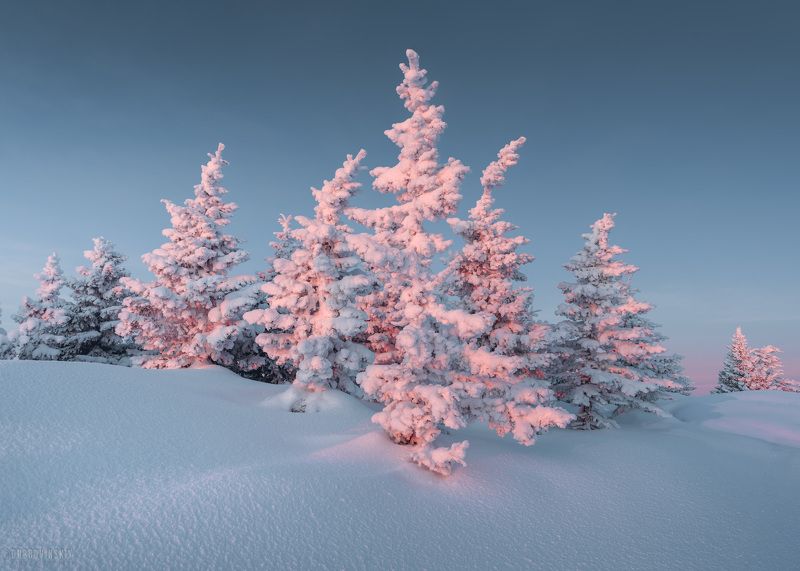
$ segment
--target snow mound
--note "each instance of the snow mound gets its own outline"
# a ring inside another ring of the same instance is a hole
[[[778,391],[743,391],[739,392],[684,399],[671,409],[674,415],[678,418],[687,422],[696,423],[710,429],[759,439],[764,441],[782,445],[800,447],[800,393],[789,393]]]
[[[443,479],[408,462],[409,450],[392,444],[370,420],[374,410],[356,399],[334,392],[320,413],[291,413],[280,407],[262,406],[267,398],[279,402],[287,388],[246,381],[219,367],[173,371],[129,369],[97,364],[0,361],[0,568],[201,569],[323,569],[789,569],[800,559],[797,483],[800,479],[800,451],[792,437],[775,437],[782,430],[796,434],[800,413],[797,395],[754,393],[679,399],[670,404],[677,419],[655,419],[631,415],[619,430],[585,432],[553,430],[529,448],[477,426],[452,435],[471,440],[468,466]],[[60,550],[58,561],[14,561],[19,549]],[[753,428],[755,421],[772,424],[766,431]]]
[[[293,412],[308,412],[313,413],[337,411],[347,413],[348,409],[359,408],[359,402],[339,391],[331,391],[310,392],[294,385],[284,386],[283,390],[276,395],[267,397],[261,404],[264,408]]]

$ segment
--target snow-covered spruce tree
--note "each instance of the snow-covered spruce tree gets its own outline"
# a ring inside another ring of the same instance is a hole
[[[425,230],[424,223],[442,220],[454,213],[461,197],[459,187],[468,169],[459,161],[451,158],[445,164],[439,164],[437,142],[445,127],[442,107],[431,103],[437,87],[436,81],[426,86],[426,71],[420,68],[417,53],[407,50],[408,64],[400,64],[404,77],[397,90],[411,116],[386,131],[386,136],[401,149],[395,166],[372,169],[373,187],[380,192],[395,195],[398,204],[373,210],[350,208],[347,216],[371,229],[374,233],[358,247],[382,285],[379,290],[363,298],[363,307],[369,317],[365,340],[376,354],[375,363],[359,376],[358,382],[368,397],[384,404],[384,409],[373,417],[396,443],[415,445],[412,460],[439,473],[448,474],[456,463],[462,463],[468,442],[455,443],[449,447],[432,448],[443,427],[458,429],[467,423],[459,404],[459,392],[452,386],[461,360],[462,339],[482,333],[489,325],[482,317],[446,308],[441,290],[434,287],[431,266],[434,256],[446,250],[451,243],[441,235]]]
[[[717,385],[711,393],[724,393],[748,390],[753,368],[752,354],[748,346],[747,340],[740,327],[737,327],[724,360],[723,369],[719,372]]]
[[[357,306],[357,298],[374,290],[378,284],[349,242],[350,228],[341,222],[341,216],[350,199],[360,186],[353,178],[366,154],[362,149],[355,157],[349,155],[331,181],[325,181],[320,189],[311,188],[317,204],[314,218],[295,217],[301,227],[289,229],[290,218],[284,218],[283,231],[277,233],[276,256],[272,261],[272,278],[261,288],[267,295],[268,308],[252,310],[244,316],[247,321],[265,328],[255,339],[266,353],[280,365],[291,363],[297,370],[291,393],[290,410],[303,412],[314,400],[312,395],[333,388],[361,396],[361,390],[355,382],[356,377],[372,359],[372,352],[353,339],[365,330],[367,315]]]
[[[48,258],[42,272],[34,276],[41,282],[35,298],[24,298],[17,314],[12,317],[18,324],[14,339],[16,356],[20,359],[29,360],[60,360],[64,358],[64,329],[68,319],[65,309],[66,304],[59,294],[65,283],[57,254],[53,253]]]
[[[146,368],[177,368],[213,362],[232,368],[252,368],[264,365],[264,358],[253,341],[256,334],[247,332],[248,325],[241,317],[259,299],[251,287],[257,280],[252,276],[230,276],[230,271],[249,256],[239,246],[239,240],[223,231],[237,205],[222,200],[227,191],[221,184],[223,167],[228,163],[221,157],[225,145],[220,144],[201,170],[201,181],[194,189],[194,198],[187,199],[181,207],[167,200],[162,201],[171,217],[171,227],[162,232],[169,241],[141,258],[155,277],[155,281],[147,283],[131,278],[123,278],[122,283],[132,293],[125,298],[116,331],[123,337],[132,336],[144,350],[154,354],[141,360]]]
[[[552,351],[558,356],[550,372],[558,399],[576,407],[577,417],[571,426],[578,429],[593,429],[616,426],[613,417],[628,409],[637,408],[658,414],[664,414],[653,402],[670,383],[648,377],[645,372],[629,364],[657,351],[651,344],[641,342],[644,332],[637,327],[626,327],[623,322],[625,315],[631,312],[629,276],[639,269],[616,258],[627,250],[608,243],[608,234],[614,226],[613,214],[606,214],[592,225],[590,233],[584,234],[585,247],[564,267],[575,276],[575,281],[558,284],[566,299],[555,312],[566,319],[556,325],[552,338],[554,342]]]
[[[779,390],[787,392],[796,392],[800,393],[800,380],[796,380],[783,377],[773,386],[774,390]]]
[[[243,368],[235,369],[238,374],[253,379],[274,384],[291,383],[297,374],[294,365],[288,361],[281,364],[270,358],[265,358],[265,353],[255,340],[258,336],[266,331],[265,327],[258,322],[250,323],[245,320],[245,325],[239,338],[247,344],[247,350],[234,351],[238,354],[251,355],[255,358],[265,362],[256,368],[247,369]],[[259,272],[258,281],[244,290],[247,294],[252,296],[248,311],[268,309],[268,298],[263,289],[265,284],[272,281],[275,277],[274,262],[277,258],[289,259],[292,253],[298,246],[297,240],[292,236],[291,224],[293,220],[292,216],[281,215],[278,220],[282,230],[275,232],[276,239],[270,243],[275,256],[268,258],[268,269],[264,272]]]
[[[501,218],[504,211],[494,207],[493,191],[503,183],[507,169],[518,163],[518,150],[526,140],[520,137],[502,148],[497,159],[485,169],[482,176],[483,194],[469,213],[469,220],[447,219],[453,230],[464,238],[464,246],[454,257],[443,274],[446,292],[456,299],[459,306],[472,314],[484,315],[493,325],[480,336],[464,340],[464,366],[461,383],[467,397],[460,400],[465,416],[485,421],[502,436],[510,432],[516,440],[526,445],[533,444],[535,435],[552,426],[564,427],[573,418],[565,410],[551,406],[554,395],[542,378],[550,356],[543,350],[547,326],[534,320],[532,308],[533,289],[514,285],[527,279],[520,267],[533,261],[533,256],[517,250],[529,241],[521,236],[507,236],[517,227]]]
[[[635,299],[638,290],[629,287],[629,301],[621,307],[621,327],[628,332],[629,337],[621,347],[622,351],[621,363],[628,367],[634,369],[639,377],[643,380],[659,382],[665,391],[688,395],[694,390],[694,384],[683,374],[682,356],[668,353],[662,344],[668,338],[658,330],[660,326],[648,318],[647,314],[653,309],[653,305]],[[650,395],[655,397],[661,394],[657,392]]]
[[[382,289],[364,298],[363,305],[369,316],[367,343],[375,353],[376,363],[394,363],[402,356],[397,354],[396,339],[406,320],[403,315],[406,303],[401,300],[411,284],[429,280],[431,273],[429,267],[435,255],[445,251],[451,243],[441,235],[426,231],[423,223],[441,220],[454,213],[461,198],[460,185],[468,170],[460,161],[451,158],[444,164],[439,164],[437,142],[447,124],[443,120],[444,107],[431,104],[438,85],[435,81],[426,86],[427,71],[419,67],[419,56],[412,50],[407,50],[408,64],[399,64],[405,78],[396,90],[411,115],[385,132],[386,136],[400,148],[397,165],[389,167],[376,167],[369,173],[374,177],[373,186],[378,192],[394,195],[399,204],[372,210],[357,208],[349,208],[346,215],[373,230],[373,236],[361,249],[378,244],[372,265],[382,284]]]
[[[779,355],[781,351],[778,347],[767,345],[767,346],[754,349],[751,352],[752,366],[752,372],[747,382],[749,390],[773,390],[779,388],[782,383],[784,375],[783,370],[783,365]]]
[[[111,242],[102,237],[95,237],[93,241],[93,248],[84,252],[84,256],[91,264],[77,268],[78,277],[66,281],[73,300],[67,307],[68,321],[64,333],[65,338],[64,349],[65,354],[70,360],[87,361],[130,366],[130,355],[136,351],[136,347],[132,340],[121,337],[114,330],[119,321],[118,316],[127,293],[119,280],[130,275],[123,266],[127,258],[116,250]]]
[[[6,330],[0,325],[0,360],[4,360],[13,358],[14,354],[13,345],[7,334]],[[0,311],[0,319],[2,316],[2,311]]]

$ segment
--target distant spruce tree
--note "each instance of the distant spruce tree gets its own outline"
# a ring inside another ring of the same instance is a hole
[[[747,384],[749,389],[754,390],[774,390],[779,388],[784,383],[784,376],[783,365],[779,355],[781,351],[778,347],[767,345],[768,346],[753,349],[751,353],[752,365],[753,369]]]
[[[751,378],[753,371],[753,357],[748,345],[747,340],[740,327],[737,327],[725,357],[723,367],[718,376],[718,383],[711,393],[725,393],[749,390]]]
[[[84,256],[91,264],[77,268],[78,277],[67,281],[73,301],[67,305],[68,321],[65,330],[64,350],[67,357],[72,360],[96,362],[120,365],[130,365],[130,358],[137,348],[131,339],[122,337],[114,331],[119,321],[118,317],[127,293],[120,280],[130,275],[123,266],[127,258],[115,250],[114,245],[103,237],[95,237],[93,241],[93,248],[84,252]]]
[[[57,254],[53,253],[48,258],[42,272],[36,275],[40,283],[36,297],[25,297],[17,313],[12,318],[19,324],[14,335],[15,354],[21,360],[62,360],[66,358],[64,333],[68,321],[67,304],[60,294],[65,282]]]
[[[7,333],[5,329],[0,326],[0,360],[12,359],[14,357],[14,353],[13,344]],[[0,319],[2,316],[2,312],[0,309]]]

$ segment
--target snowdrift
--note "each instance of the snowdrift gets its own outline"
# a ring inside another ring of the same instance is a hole
[[[552,431],[528,449],[476,426],[456,435],[471,440],[469,465],[449,478],[440,478],[405,461],[407,451],[390,443],[379,428],[371,423],[372,408],[343,394],[331,393],[318,413],[295,414],[274,405],[285,388],[248,381],[219,368],[169,371],[140,370],[84,363],[0,362],[0,555],[3,567],[170,569],[228,568],[469,569],[516,568],[585,569],[788,569],[800,562],[800,394],[758,392],[676,399],[670,406],[674,420],[629,415],[618,430],[588,432]],[[65,549],[61,560],[18,561],[18,549]]]

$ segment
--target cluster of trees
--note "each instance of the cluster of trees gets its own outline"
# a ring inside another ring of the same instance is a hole
[[[718,382],[712,393],[725,393],[752,390],[781,390],[791,392],[800,392],[800,382],[785,377],[781,360],[779,356],[781,350],[777,347],[770,345],[758,348],[750,348],[746,338],[739,326],[735,332],[725,358],[723,367],[718,376]]]
[[[87,361],[130,366],[132,358],[140,352],[129,338],[118,335],[115,330],[123,300],[127,293],[121,282],[129,275],[122,265],[127,258],[115,251],[113,244],[103,238],[95,238],[93,249],[83,252],[90,265],[78,267],[76,276],[68,279],[64,276],[56,253],[49,256],[41,273],[36,275],[40,285],[35,296],[24,298],[17,314],[12,317],[19,325],[10,337],[0,332],[0,355],[6,358]],[[70,300],[61,295],[65,287],[71,291]]]
[[[460,186],[469,169],[456,159],[440,160],[437,143],[445,127],[442,106],[432,103],[438,83],[428,81],[416,53],[410,50],[397,91],[409,115],[385,133],[400,148],[396,164],[369,170],[374,189],[396,198],[390,207],[367,209],[351,205],[366,152],[348,155],[333,177],[311,191],[316,203],[313,217],[282,217],[267,267],[258,275],[238,275],[234,269],[248,257],[236,238],[225,231],[237,205],[225,201],[223,145],[210,155],[193,196],[181,205],[163,201],[172,223],[163,233],[168,242],[142,257],[154,278],[149,282],[132,278],[123,268],[124,259],[107,240],[97,238],[76,278],[65,280],[54,254],[38,277],[41,284],[36,296],[25,300],[15,319],[20,325],[10,337],[0,334],[0,351],[22,359],[84,360],[169,369],[213,362],[245,375],[273,382],[292,381],[287,401],[294,412],[315,408],[323,391],[340,390],[383,405],[374,417],[393,441],[413,447],[412,460],[443,475],[464,462],[467,440],[437,446],[439,436],[478,420],[528,446],[549,427],[592,429],[613,426],[616,415],[633,408],[663,415],[657,401],[671,393],[688,393],[693,388],[682,372],[681,357],[667,352],[657,325],[647,317],[652,306],[640,300],[630,278],[637,268],[618,259],[626,251],[608,242],[615,216],[605,213],[584,236],[584,247],[565,265],[573,280],[559,285],[565,299],[556,312],[563,319],[554,325],[537,320],[522,268],[534,258],[520,250],[527,242],[495,205],[495,197],[526,139],[512,140],[482,172],[483,193],[465,219],[454,217],[461,200]],[[444,220],[464,242],[459,249],[429,226]],[[434,260],[449,252],[447,265],[438,271]],[[72,291],[69,301],[60,295],[64,285]]]

